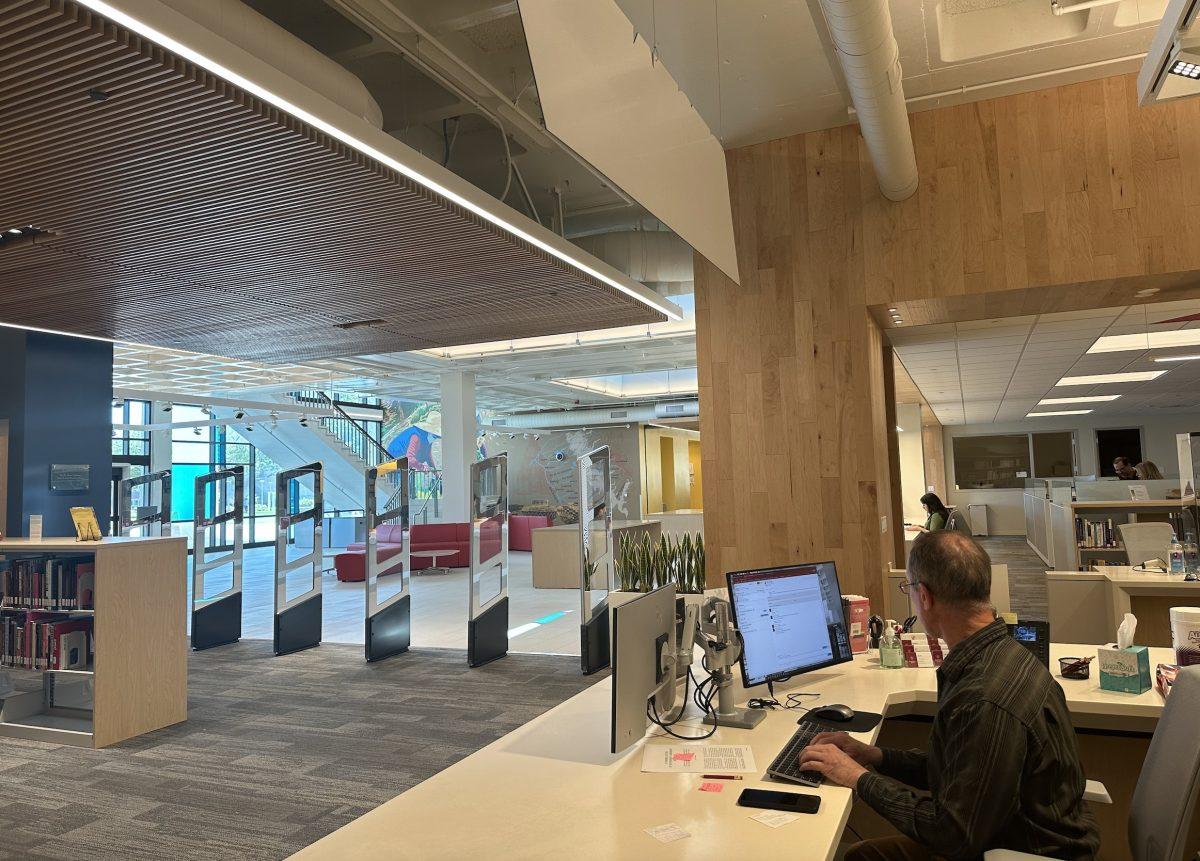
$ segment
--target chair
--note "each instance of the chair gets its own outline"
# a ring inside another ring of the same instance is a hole
[[[1170,546],[1174,533],[1171,524],[1156,522],[1118,524],[1118,531],[1130,565],[1139,566],[1152,559],[1160,559],[1165,563],[1169,562]]]
[[[1184,861],[1188,834],[1200,800],[1200,735],[1195,728],[1195,716],[1200,713],[1200,666],[1191,666],[1179,672],[1153,735],[1131,802],[1128,831],[1131,853],[1135,861]],[[1038,857],[1010,850],[992,850],[985,853],[985,861],[1015,861]],[[1099,785],[1089,780],[1089,789]]]
[[[947,530],[957,531],[971,536],[972,532],[970,523],[966,513],[958,509],[954,509],[950,513],[944,528]]]

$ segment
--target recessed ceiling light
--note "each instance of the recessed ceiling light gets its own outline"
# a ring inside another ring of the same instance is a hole
[[[897,432],[904,432],[904,428],[898,425],[895,428]]]
[[[1200,354],[1186,354],[1188,355],[1165,356],[1155,357],[1154,361],[1158,363],[1164,363],[1190,361],[1200,359]]]
[[[898,308],[893,307],[888,309],[889,313],[895,314],[898,312]]]
[[[1072,397],[1050,398],[1040,400],[1037,405],[1050,405],[1073,404],[1100,402],[1107,402],[1114,401],[1122,396],[1118,394],[1112,395],[1101,395]]]
[[[1178,330],[1147,332],[1123,335],[1104,336],[1100,338],[1089,348],[1088,353],[1102,353],[1189,346],[1200,346],[1200,329],[1182,329]]]
[[[1132,382],[1142,382],[1156,379],[1167,372],[1163,370],[1153,371],[1127,372],[1108,374],[1070,376],[1061,379],[1054,385],[1059,386],[1093,385],[1098,384]]]
[[[10,234],[20,235],[23,231],[19,228],[11,228],[6,232]]]
[[[1058,411],[1032,412],[1028,413],[1026,417],[1041,417],[1060,416],[1081,415],[1090,414],[1093,410],[1087,409],[1082,410],[1070,410]]]

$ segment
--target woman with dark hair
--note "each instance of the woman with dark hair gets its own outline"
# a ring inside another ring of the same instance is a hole
[[[920,500],[928,516],[924,526],[912,525],[906,527],[906,529],[922,532],[937,531],[945,529],[950,513],[937,494],[930,492],[923,495]]]

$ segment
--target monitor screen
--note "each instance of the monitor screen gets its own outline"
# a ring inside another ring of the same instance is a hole
[[[743,652],[740,661],[744,686],[749,687],[851,660],[852,656],[847,625],[834,563],[825,562],[729,573],[727,577],[734,620],[743,640]]]

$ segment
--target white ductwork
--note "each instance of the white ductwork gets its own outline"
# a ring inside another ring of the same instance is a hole
[[[847,84],[882,193],[893,201],[903,200],[912,195],[918,185],[918,174],[902,83],[902,72],[887,0],[820,0],[821,5]]]
[[[631,405],[518,414],[496,417],[484,428],[495,431],[518,430],[539,430],[569,427],[651,422],[658,420],[696,417],[699,413],[698,400],[664,401],[652,404]]]
[[[627,230],[571,238],[574,244],[639,282],[689,282],[693,280],[693,251],[690,245],[673,233],[662,231],[639,231]]]
[[[381,108],[359,78],[333,60],[238,0],[164,0],[164,4],[204,27],[221,38],[232,43],[370,123],[377,128],[384,127]]]

